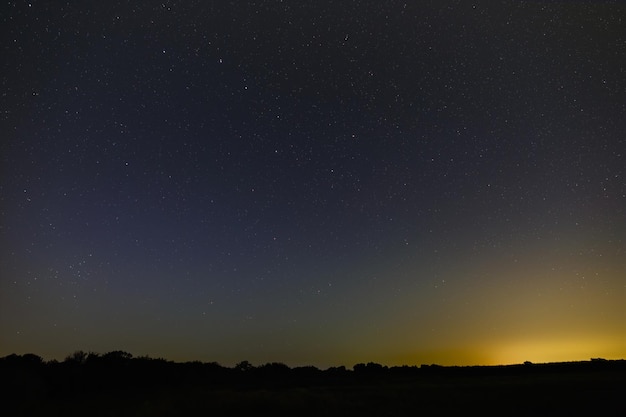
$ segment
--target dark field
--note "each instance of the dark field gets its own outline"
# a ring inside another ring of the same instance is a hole
[[[386,367],[373,363],[355,365],[354,370],[332,368],[323,371],[313,367],[290,368],[278,362],[255,367],[244,362],[231,369],[212,363],[175,363],[157,359],[134,358],[123,352],[112,352],[105,355],[74,354],[63,362],[44,362],[35,355],[12,355],[0,359],[2,416],[415,416],[466,415],[531,416],[626,416],[626,361],[593,360],[588,362],[516,365],[492,367]]]

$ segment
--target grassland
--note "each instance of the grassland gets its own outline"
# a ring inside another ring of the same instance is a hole
[[[103,356],[45,363],[35,356],[30,357],[14,355],[0,359],[2,409],[0,413],[5,416],[333,416],[448,416],[471,415],[528,416],[626,416],[626,361],[601,361],[492,367],[445,367],[433,366],[388,368],[377,364],[359,364],[352,370],[337,368],[321,370],[312,367],[290,368],[282,364],[268,364],[258,367],[248,365],[227,369],[216,364],[190,363],[183,364],[145,358],[136,358],[119,352],[109,357]]]

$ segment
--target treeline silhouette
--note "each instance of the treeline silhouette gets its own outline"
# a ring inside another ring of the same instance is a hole
[[[358,363],[351,370],[343,366],[322,370],[312,366],[291,367],[276,362],[255,366],[245,360],[229,368],[214,362],[174,362],[159,358],[136,357],[125,351],[114,351],[103,354],[77,351],[60,361],[45,361],[35,354],[11,355],[0,358],[0,393],[4,397],[0,415],[35,415],[45,411],[46,415],[79,415],[87,411],[92,415],[183,415],[181,409],[188,413],[216,411],[221,415],[277,415],[295,413],[302,415],[375,415],[386,414],[401,415],[413,410],[455,412],[469,406],[483,407],[482,412],[496,406],[498,410],[512,403],[517,405],[516,410],[534,410],[532,415],[544,415],[531,405],[538,403],[549,411],[552,399],[560,403],[556,410],[587,411],[603,410],[604,415],[626,415],[621,396],[626,390],[626,360],[593,359],[589,361],[497,366],[467,366],[463,367],[432,365],[390,367],[375,363]],[[508,409],[507,415],[531,415]]]

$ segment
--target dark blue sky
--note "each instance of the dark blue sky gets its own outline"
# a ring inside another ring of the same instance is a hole
[[[624,173],[626,91],[624,6],[609,3],[491,2],[198,2],[64,3],[35,1],[2,5],[2,128],[0,194],[0,354],[31,352],[57,359],[78,349],[102,352],[117,349],[180,360],[214,360],[227,364],[243,361],[327,365],[374,361],[385,363],[494,363],[624,356],[626,196]]]

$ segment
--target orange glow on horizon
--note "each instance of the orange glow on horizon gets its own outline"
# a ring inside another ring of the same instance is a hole
[[[557,339],[532,339],[515,341],[504,343],[491,355],[495,364],[507,364],[522,363],[526,361],[539,363],[589,360],[593,357],[601,357],[607,359],[621,359],[626,357],[626,342],[617,338],[600,338],[572,339],[561,338]]]

